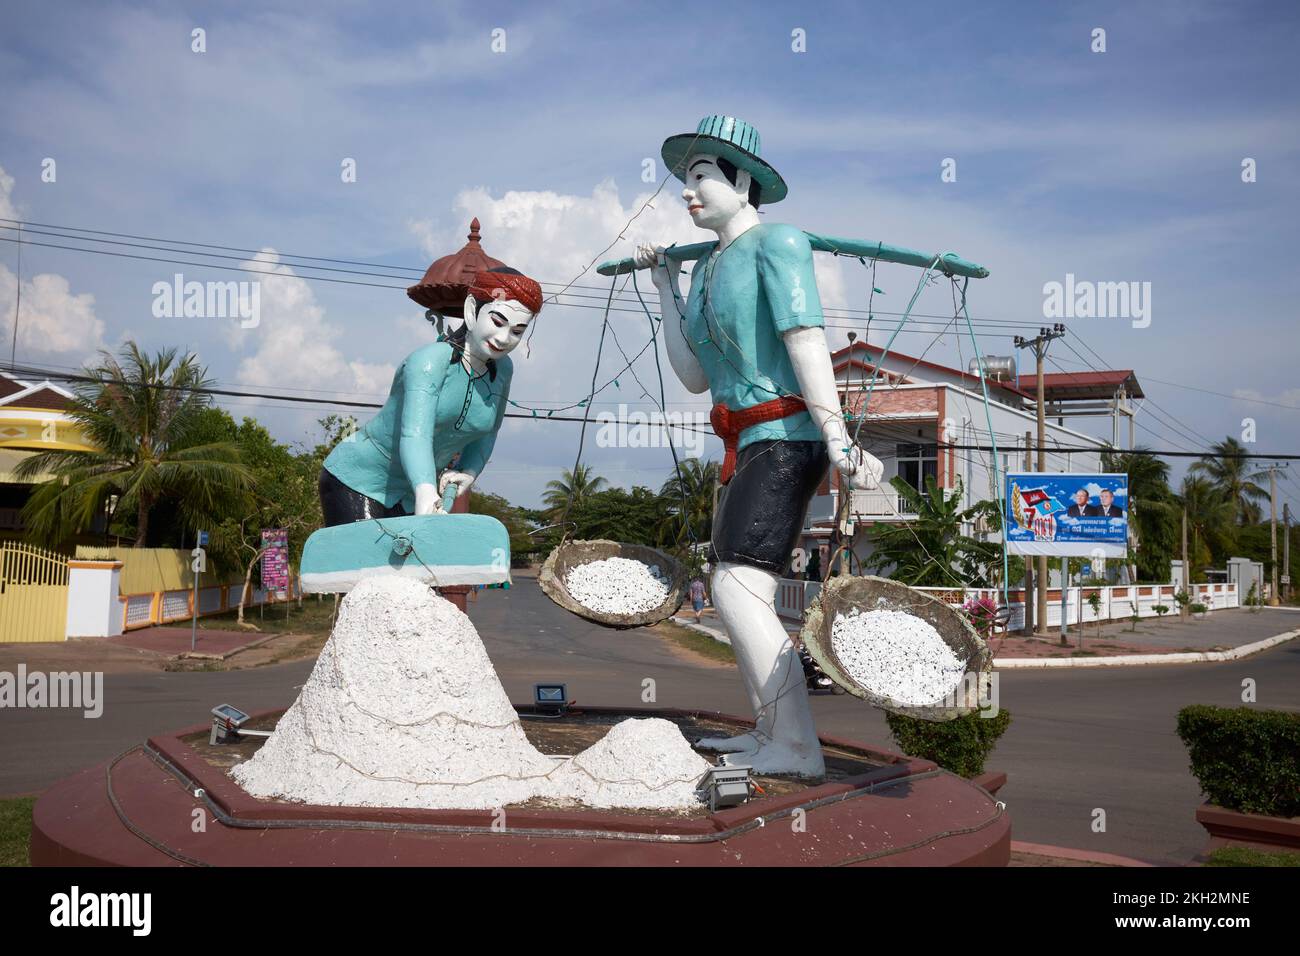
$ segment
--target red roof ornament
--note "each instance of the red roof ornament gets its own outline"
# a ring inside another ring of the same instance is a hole
[[[476,217],[471,221],[467,244],[455,254],[442,257],[432,263],[419,283],[408,288],[406,295],[425,308],[446,316],[463,318],[463,304],[475,275],[481,270],[502,267],[504,263],[485,254],[481,247],[479,231],[480,223]]]

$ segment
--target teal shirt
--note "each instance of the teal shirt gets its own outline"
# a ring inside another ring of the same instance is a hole
[[[490,456],[506,409],[513,369],[509,356],[495,360],[496,372],[494,381],[486,372],[472,379],[461,363],[452,361],[453,348],[446,342],[427,345],[410,354],[395,373],[388,399],[378,414],[359,431],[336,446],[323,463],[325,468],[345,485],[390,507],[400,502],[409,513],[414,511],[414,486],[423,483],[436,484],[438,473],[460,454],[457,470],[480,475]]]
[[[824,326],[809,241],[802,231],[785,224],[761,224],[750,228],[720,253],[716,250],[695,262],[684,318],[686,338],[707,376],[714,404],[722,403],[732,410],[750,407],[784,395],[800,395],[800,388],[781,335],[794,329]],[[741,431],[738,449],[756,441],[778,439],[820,442],[821,436],[807,411]]]

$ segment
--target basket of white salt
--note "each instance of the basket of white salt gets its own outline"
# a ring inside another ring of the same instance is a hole
[[[614,628],[630,628],[655,624],[673,615],[684,601],[687,585],[686,570],[680,562],[659,550],[647,546],[604,540],[567,541],[554,549],[543,564],[539,577],[541,588],[558,605],[587,620]]]
[[[842,576],[829,579],[808,611],[801,633],[803,644],[828,676],[850,693],[891,712],[932,720],[950,720],[976,708],[980,682],[991,665],[990,651],[966,618],[955,608],[923,592],[891,580],[872,576]]]

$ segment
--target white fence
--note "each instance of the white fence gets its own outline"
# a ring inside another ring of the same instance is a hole
[[[1103,587],[1069,587],[1066,597],[1067,624],[1115,619],[1127,620],[1136,612],[1140,618],[1158,616],[1155,607],[1162,606],[1169,608],[1169,615],[1179,612],[1175,597],[1179,588],[1173,585],[1130,585]],[[805,608],[815,599],[821,583],[782,578],[777,589],[776,608],[780,617],[802,621]],[[1234,583],[1190,584],[1192,603],[1204,604],[1208,610],[1239,607],[1238,586]],[[1000,607],[1004,603],[1002,590],[989,588],[948,589],[940,588],[918,588],[958,607],[973,598],[987,597]],[[1008,625],[1011,630],[1022,629],[1024,622],[1024,589],[1014,589],[1009,592],[1011,615]],[[1048,611],[1045,629],[1059,628],[1061,621],[1061,589],[1053,588],[1048,591]],[[1088,597],[1096,592],[1100,599],[1099,610],[1095,613]]]

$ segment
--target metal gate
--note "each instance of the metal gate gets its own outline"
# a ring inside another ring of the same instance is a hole
[[[66,556],[19,542],[2,542],[0,546],[0,643],[65,641],[66,625],[69,571]]]

